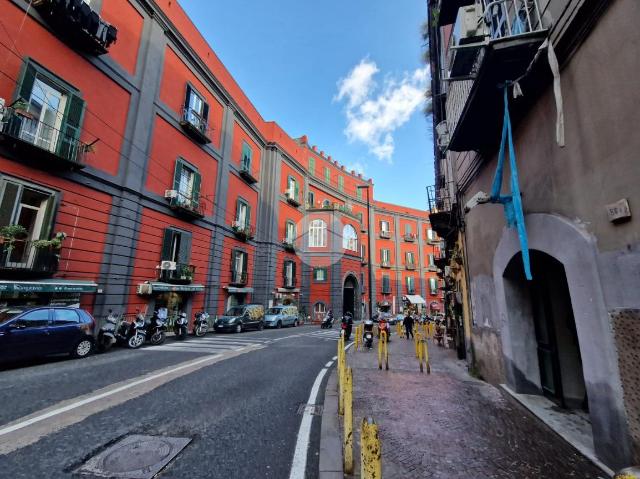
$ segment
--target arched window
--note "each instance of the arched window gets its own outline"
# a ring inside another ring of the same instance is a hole
[[[348,224],[343,227],[343,248],[351,251],[358,252],[358,238],[357,233],[355,229],[352,225]]]
[[[325,222],[320,219],[312,220],[309,226],[309,247],[325,247],[327,242],[327,226]]]
[[[322,205],[323,208],[329,208],[331,204],[331,203],[328,199],[324,199],[326,200],[323,200]]]

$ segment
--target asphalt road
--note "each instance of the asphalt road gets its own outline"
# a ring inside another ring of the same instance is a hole
[[[300,405],[306,404],[315,378],[335,354],[338,330],[322,331],[317,327],[304,327],[224,335],[209,334],[203,340],[195,338],[182,343],[169,340],[164,346],[133,351],[118,349],[82,360],[48,360],[0,372],[0,478],[59,478],[80,477],[73,472],[90,458],[118,440],[132,434],[191,438],[191,443],[157,476],[164,478],[288,478],[301,421]],[[313,417],[305,478],[317,478],[320,420]],[[317,403],[321,403],[323,395],[319,394]]]

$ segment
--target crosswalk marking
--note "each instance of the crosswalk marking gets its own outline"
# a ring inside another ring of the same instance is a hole
[[[170,351],[201,354],[205,353],[212,354],[220,354],[242,350],[246,348],[265,344],[269,340],[260,338],[252,339],[242,339],[218,337],[205,337],[201,338],[195,338],[181,341],[171,338],[163,344],[158,346],[148,346],[143,348],[144,351]]]

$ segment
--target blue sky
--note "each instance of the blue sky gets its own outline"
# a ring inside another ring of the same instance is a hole
[[[420,27],[426,16],[426,0],[327,0],[321,1],[255,0],[214,1],[210,0],[179,0],[181,4],[242,88],[266,120],[276,120],[293,138],[307,134],[310,141],[342,164],[360,170],[375,181],[375,199],[426,209],[426,186],[433,183],[433,163],[429,124],[422,113],[423,101],[421,95],[428,82],[428,70],[421,62]]]

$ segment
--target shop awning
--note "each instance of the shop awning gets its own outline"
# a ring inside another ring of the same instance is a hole
[[[98,285],[94,282],[90,281],[74,280],[51,279],[49,280],[27,281],[18,281],[0,280],[0,293],[4,292],[11,293],[89,293],[96,292]]]
[[[229,293],[253,293],[253,288],[249,287],[243,287],[245,288],[238,287],[233,287],[229,286],[224,288],[227,289]]]
[[[203,292],[205,289],[204,285],[198,284],[189,284],[183,285],[177,284],[173,284],[161,282],[149,282],[151,289],[151,293],[160,292]]]
[[[419,295],[407,295],[403,297],[404,300],[409,302],[410,304],[419,305],[426,305],[426,301]]]

